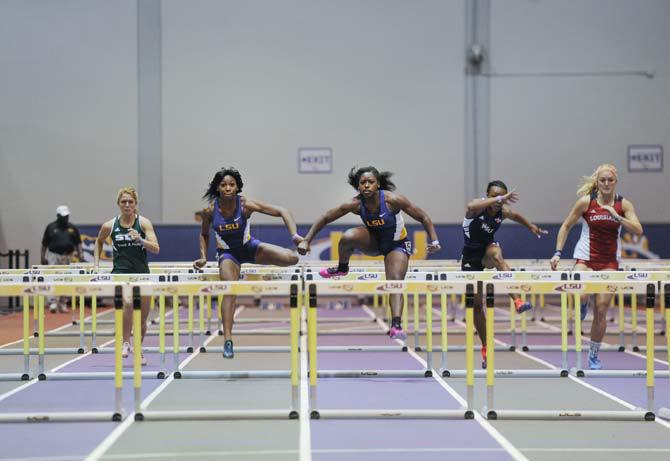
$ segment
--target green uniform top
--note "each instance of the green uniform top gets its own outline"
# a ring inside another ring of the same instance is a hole
[[[112,273],[150,273],[147,258],[147,254],[143,244],[139,241],[133,241],[128,233],[131,228],[135,229],[143,239],[147,236],[141,227],[139,215],[136,215],[134,223],[130,228],[126,228],[121,225],[119,215],[114,219],[110,236],[112,240],[113,248],[113,268]]]

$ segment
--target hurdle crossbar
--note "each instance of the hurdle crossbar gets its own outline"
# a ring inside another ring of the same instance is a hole
[[[232,420],[294,420],[299,419],[299,413],[294,410],[274,409],[267,410],[194,410],[168,411],[164,410],[142,411],[135,414],[135,421],[209,421]]]
[[[489,410],[487,413],[487,419],[492,420],[559,420],[616,421],[654,421],[655,417],[654,413],[649,411],[627,410],[614,410],[610,411],[604,410],[595,410],[591,411],[579,410]]]
[[[465,409],[444,410],[436,409],[419,410],[415,409],[381,409],[377,410],[373,409],[366,410],[350,409],[320,409],[312,411],[310,415],[311,419],[335,419],[339,420],[348,419],[429,419],[441,420],[446,419],[452,420],[469,419],[473,419],[475,414]]]
[[[96,412],[92,411],[90,412],[42,412],[2,413],[0,415],[0,423],[26,423],[67,422],[116,422],[121,421],[122,415],[118,413],[100,411]]]
[[[432,377],[432,371],[428,369],[428,370],[421,369],[419,370],[320,370],[316,373],[318,378],[405,378],[428,377]]]
[[[175,378],[180,379],[246,379],[269,378],[291,378],[291,370],[216,370],[214,371],[181,371],[179,375],[175,375]]]

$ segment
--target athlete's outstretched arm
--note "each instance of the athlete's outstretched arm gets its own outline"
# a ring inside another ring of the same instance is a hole
[[[432,221],[426,212],[414,204],[404,196],[400,194],[395,193],[393,194],[389,194],[389,203],[393,206],[407,213],[411,217],[422,224],[429,236],[431,243],[428,244],[428,252],[432,253],[440,250],[441,247]]]
[[[194,267],[199,269],[205,266],[207,262],[207,257],[209,238],[209,231],[212,221],[213,207],[210,207],[202,210],[201,215],[202,220],[201,225],[201,231],[199,235],[199,246],[200,254],[199,259],[194,261]]]
[[[294,244],[298,244],[304,239],[297,234],[297,226],[291,213],[286,208],[275,205],[267,204],[256,200],[252,200],[247,198],[244,203],[245,210],[249,210],[251,212],[257,212],[275,217],[281,217],[283,220],[288,230],[292,237]]]
[[[612,217],[620,223],[625,229],[634,234],[638,235],[642,235],[643,229],[636,214],[633,204],[628,200],[624,198],[622,201],[623,216],[618,215],[612,206],[601,206],[610,213]]]
[[[552,270],[555,270],[561,257],[563,248],[569,232],[571,228],[575,225],[582,215],[588,208],[590,200],[590,196],[584,196],[577,200],[571,211],[562,224],[557,235],[556,248],[555,253],[551,259],[550,263]]]
[[[303,241],[297,247],[298,252],[303,255],[309,251],[311,240],[317,235],[319,231],[329,223],[334,221],[351,212],[356,213],[360,204],[359,200],[353,197],[350,201],[346,202],[335,208],[329,210],[325,213],[313,224],[308,232],[305,236]]]
[[[467,205],[466,214],[466,218],[470,219],[475,217],[487,208],[497,203],[503,204],[510,203],[517,203],[519,196],[515,189],[513,189],[506,194],[493,197],[480,198],[476,198],[470,201]]]
[[[104,223],[101,227],[97,238],[95,243],[94,252],[94,266],[97,273],[99,269],[99,263],[104,241],[110,236],[112,228],[113,220]]]
[[[512,210],[508,207],[504,206],[502,210],[503,216],[507,219],[509,219],[523,225],[531,231],[535,235],[539,238],[543,235],[545,235],[549,232],[532,223],[524,216],[521,214]]]

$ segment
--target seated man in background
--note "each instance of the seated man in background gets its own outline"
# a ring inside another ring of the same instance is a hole
[[[82,248],[80,235],[78,229],[69,222],[70,209],[65,205],[57,206],[57,220],[52,222],[47,225],[42,239],[41,256],[41,264],[46,265],[69,265],[76,250],[78,260],[82,261]],[[67,298],[63,297],[59,299],[52,297],[47,300],[50,312],[54,313],[58,310],[63,313],[68,312],[67,303]]]

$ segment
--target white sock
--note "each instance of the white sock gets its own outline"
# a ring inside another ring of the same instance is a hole
[[[598,354],[601,344],[600,342],[596,342],[592,340],[590,342],[589,358],[595,358],[599,355]]]

